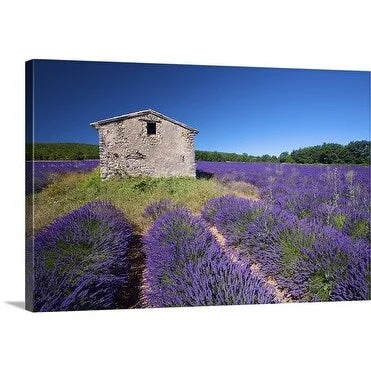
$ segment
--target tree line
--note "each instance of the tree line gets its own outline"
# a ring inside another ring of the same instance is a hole
[[[278,162],[277,156],[264,155],[262,156],[255,156],[249,155],[245,153],[241,154],[212,151],[204,151],[196,150],[195,153],[196,160],[203,161],[211,161],[224,162],[228,161],[239,162]]]
[[[33,146],[32,143],[26,143],[26,160],[73,160],[99,159],[99,145],[76,143],[35,143]]]
[[[282,152],[278,157],[266,154],[261,156],[253,156],[246,154],[226,153],[214,151],[196,151],[196,160],[207,161],[217,161],[221,162],[225,161],[246,162],[274,162],[287,163],[310,164],[370,164],[370,141],[362,140],[364,141],[353,141],[346,145],[331,143],[325,143],[320,145],[302,148],[288,152]]]
[[[212,151],[195,150],[195,154],[196,160],[224,162],[228,161],[239,162],[272,162],[308,164],[370,164],[370,141],[362,140],[364,141],[353,141],[346,145],[331,143],[297,149],[290,152],[282,152],[278,157],[266,154],[261,156],[253,156],[246,153],[241,154]],[[99,159],[99,146],[91,144],[71,143],[35,143],[33,147],[31,143],[26,143],[26,160],[32,160],[32,155],[34,152],[34,160],[74,160]]]
[[[311,164],[319,163],[320,164],[370,164],[370,141],[362,140],[364,141],[353,141],[346,145],[342,145],[334,143],[325,143],[320,145],[302,148],[293,151],[289,155],[287,151],[280,154],[279,158],[280,162],[290,162],[304,164],[304,163]]]

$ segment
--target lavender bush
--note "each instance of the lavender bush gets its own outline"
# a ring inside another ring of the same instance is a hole
[[[266,276],[274,276],[278,284],[289,292],[293,298],[304,301],[333,300],[362,300],[370,298],[370,258],[371,252],[369,244],[361,239],[355,240],[338,230],[330,226],[325,226],[316,220],[300,219],[294,214],[281,209],[276,205],[259,203],[232,196],[225,196],[220,198],[211,200],[205,205],[202,215],[210,223],[216,225],[221,232],[225,235],[228,246],[235,249],[240,259],[249,263],[258,262]]]
[[[338,165],[320,166],[314,165],[218,163],[198,162],[198,170],[212,173],[222,181],[235,180],[248,182],[259,187],[262,202],[266,204],[265,215],[252,219],[253,212],[239,212],[241,207],[248,210],[256,207],[243,200],[231,202],[227,208],[212,222],[225,232],[228,243],[239,247],[243,252],[244,258],[254,259],[262,264],[262,269],[267,274],[273,275],[282,286],[288,288],[293,296],[305,300],[360,300],[370,298],[370,194],[370,167],[362,166],[342,166]],[[339,254],[343,256],[343,274],[339,275]],[[214,201],[207,206],[213,212],[218,201]],[[280,220],[285,210],[285,220]],[[234,223],[233,218],[239,222]]]
[[[272,164],[266,163],[230,163],[198,162],[197,169],[202,172],[212,173],[218,179],[223,182],[232,181],[243,181],[258,186],[262,200],[294,214],[301,219],[310,219],[315,220],[323,224],[332,226],[342,231],[355,239],[364,239],[370,241],[370,168],[365,166],[315,165]]]
[[[276,301],[273,290],[265,285],[261,278],[253,274],[247,264],[236,264],[223,252],[201,217],[192,216],[188,210],[180,209],[166,213],[157,220],[144,238],[144,248],[147,256],[145,278],[144,300],[149,307],[190,306],[239,304],[272,303]]]
[[[302,248],[294,274],[293,281],[296,285],[295,291],[298,296],[302,297],[304,301],[325,301],[348,300],[364,300],[371,299],[370,288],[370,264],[371,250],[369,245],[361,240],[355,241],[332,227],[314,226],[312,230],[315,236],[311,248]]]
[[[51,224],[34,236],[34,311],[50,311],[73,310],[102,309],[116,308],[118,297],[123,287],[128,281],[128,249],[133,237],[133,231],[123,214],[108,202],[99,201],[88,204],[57,219]]]

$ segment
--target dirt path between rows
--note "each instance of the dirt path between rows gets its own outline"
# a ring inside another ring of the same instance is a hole
[[[280,289],[274,277],[267,277],[262,274],[260,266],[258,263],[255,263],[250,266],[250,270],[251,270],[253,274],[258,275],[266,284],[274,289],[276,298],[280,303],[284,303],[293,302],[293,301],[290,297],[284,290]],[[210,226],[209,229],[218,242],[221,247],[226,253],[231,260],[236,263],[240,260],[239,259],[232,249],[228,248],[226,244],[226,239],[218,230],[215,226]]]
[[[127,308],[142,308],[147,306],[144,293],[145,292],[150,289],[146,280],[145,256],[143,251],[142,240],[142,235],[148,232],[146,231],[142,234],[137,234],[136,239],[137,243],[131,254],[131,262],[133,266],[130,273],[130,283],[135,287],[126,299],[126,303],[125,304]],[[250,266],[251,273],[260,277],[268,286],[273,288],[278,302],[283,303],[294,302],[286,292],[280,288],[274,278],[275,277],[266,277],[262,272],[259,263],[255,263]],[[240,260],[237,253],[227,246],[225,237],[221,234],[215,226],[209,226],[209,230],[216,239],[221,247],[227,255],[233,262],[238,263]],[[256,201],[258,198],[249,197],[245,196],[245,198]],[[194,216],[202,216],[198,213],[193,213]]]

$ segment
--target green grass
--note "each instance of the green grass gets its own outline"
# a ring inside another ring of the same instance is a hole
[[[300,256],[300,250],[304,247],[310,249],[315,241],[315,235],[307,235],[297,229],[288,229],[283,232],[279,240],[279,244],[281,248],[282,254],[283,271],[286,277],[291,278],[295,268],[295,264],[297,260]]]
[[[370,228],[369,224],[367,220],[362,219],[355,222],[351,229],[351,236],[354,238],[369,238],[370,240]]]
[[[63,242],[60,242],[56,248],[50,249],[46,249],[43,252],[43,259],[47,268],[51,270],[54,269],[56,263],[60,260],[61,256],[69,257],[70,265],[72,266],[76,264],[76,260],[80,261],[84,258],[91,249],[91,246],[87,244],[71,244]],[[67,270],[69,267],[65,265],[62,269]],[[70,258],[73,257],[73,259]]]
[[[334,215],[333,215],[330,221],[331,224],[336,228],[340,230],[342,230],[344,227],[346,223],[346,216],[342,214],[336,214]]]
[[[34,221],[28,220],[26,230],[27,235],[32,235],[32,223],[36,232],[49,224],[57,217],[67,213],[89,202],[97,200],[104,200],[109,201],[122,210],[133,226],[136,232],[141,234],[145,232],[152,222],[142,215],[145,209],[150,203],[163,199],[170,199],[185,206],[195,213],[199,213],[208,199],[228,194],[256,198],[258,194],[254,188],[248,187],[244,190],[233,190],[214,179],[198,179],[187,177],[152,178],[148,177],[132,177],[124,179],[114,178],[104,181],[100,180],[99,168],[92,172],[85,174],[72,173],[60,177],[41,192],[27,197],[26,201],[29,207],[34,199]],[[31,218],[31,212],[27,216]]]
[[[333,283],[332,285],[331,278],[328,272],[320,271],[314,274],[311,278],[309,282],[309,293],[314,296],[315,295],[318,300],[323,301],[329,301],[332,290]],[[314,299],[311,297],[308,299],[310,301]]]
[[[335,259],[334,259],[325,267],[320,268],[312,274],[309,280],[308,290],[307,301],[313,301],[314,298],[321,301],[329,301],[331,296],[332,291],[334,287],[335,283],[339,276],[344,276],[347,271],[347,267],[349,263],[349,257],[343,252],[339,250],[336,255]]]

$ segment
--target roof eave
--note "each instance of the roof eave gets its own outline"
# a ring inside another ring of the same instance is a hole
[[[184,128],[197,134],[199,133],[199,131],[180,122],[164,115],[158,112],[151,109],[146,109],[148,110],[144,110],[131,113],[101,120],[94,122],[90,123],[90,125],[97,129],[98,126],[112,123],[117,122],[124,119],[128,119],[134,117],[150,113],[161,118],[169,121]]]

